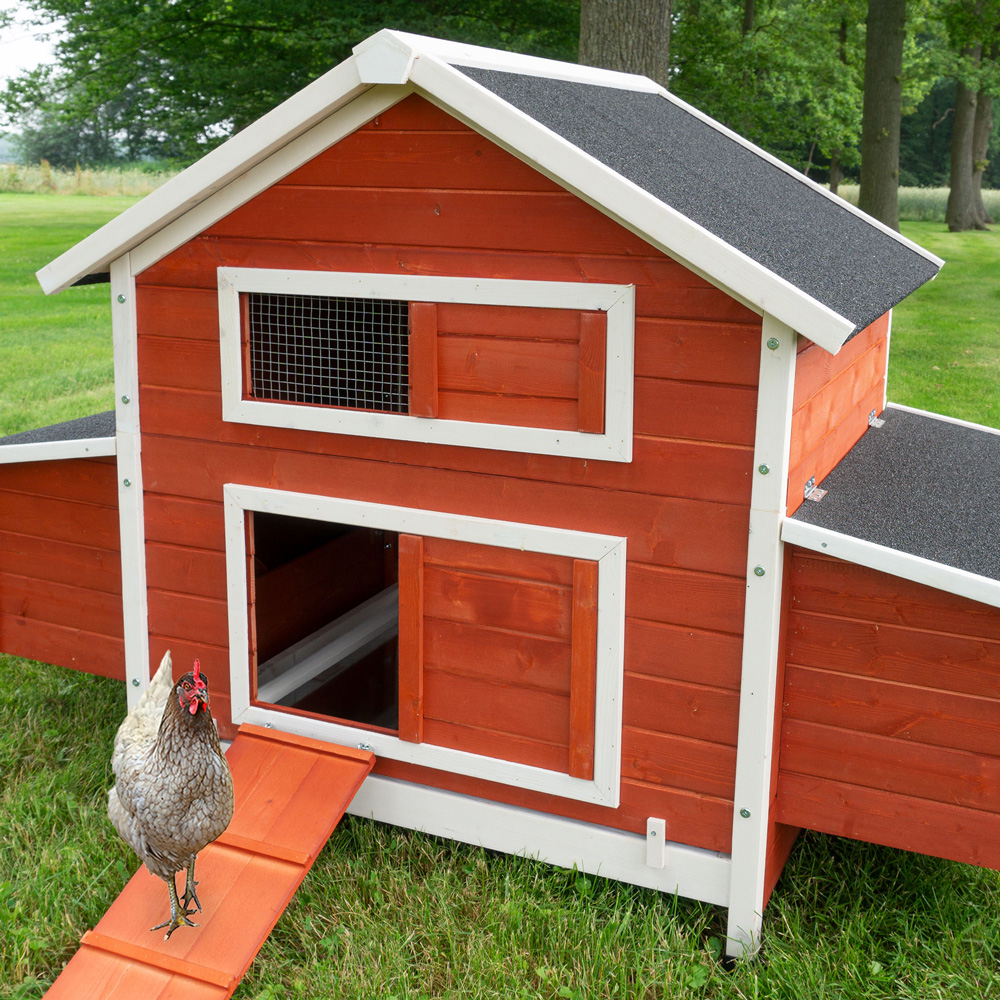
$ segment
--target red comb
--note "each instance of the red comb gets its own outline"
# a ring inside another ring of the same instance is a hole
[[[193,675],[196,682],[201,683],[201,678],[199,673],[200,667],[200,662],[197,658],[194,661],[194,668]]]

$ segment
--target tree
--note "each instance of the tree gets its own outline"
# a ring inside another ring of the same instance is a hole
[[[667,88],[669,83],[672,0],[580,0],[579,61],[584,64],[645,75]]]
[[[127,146],[190,161],[253,121],[349,55],[353,45],[384,26],[565,59],[575,58],[578,32],[578,0],[230,0],[187,0],[183,3],[149,2],[145,0],[29,0],[38,23],[63,22],[65,35],[56,48],[60,71],[49,76],[44,94],[23,77],[0,96],[7,123],[16,126],[33,114],[33,127],[48,126],[53,120],[85,129],[91,118],[114,115],[123,156]]]
[[[992,93],[1000,84],[1000,68],[997,57],[1000,50],[1000,0],[955,0],[944,9],[944,17],[950,40],[956,52],[952,73],[957,81],[950,161],[950,189],[945,218],[950,230],[984,229],[990,220],[982,201],[981,188],[992,124]]]
[[[864,95],[861,147],[861,181],[858,207],[886,225],[898,230],[898,194],[900,125],[902,105],[902,71],[903,47],[906,28],[906,0],[869,0],[866,27]]]

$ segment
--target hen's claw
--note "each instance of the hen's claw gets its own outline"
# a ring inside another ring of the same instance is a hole
[[[197,927],[199,925],[189,919],[189,915],[193,910],[188,911],[186,899],[183,907],[178,897],[174,880],[172,876],[167,882],[170,899],[170,919],[149,929],[152,932],[167,927],[168,929],[163,940],[168,940],[173,932],[181,926]]]
[[[194,911],[188,909],[189,905],[193,902],[199,912],[203,910],[196,892],[196,887],[199,883],[194,879],[194,872],[195,862],[193,861],[187,870],[185,890],[182,900],[186,914]]]

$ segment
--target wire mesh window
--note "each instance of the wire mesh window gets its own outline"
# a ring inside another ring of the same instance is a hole
[[[253,398],[401,413],[408,413],[408,305],[407,301],[264,293],[248,293],[247,309],[250,370],[249,394]]]

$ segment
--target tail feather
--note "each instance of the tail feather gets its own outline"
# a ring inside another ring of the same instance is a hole
[[[138,743],[148,742],[155,738],[167,699],[173,687],[171,653],[167,650],[155,675],[138,702],[130,711],[119,727],[115,737],[112,764],[117,774],[119,761],[128,753],[130,748]]]

